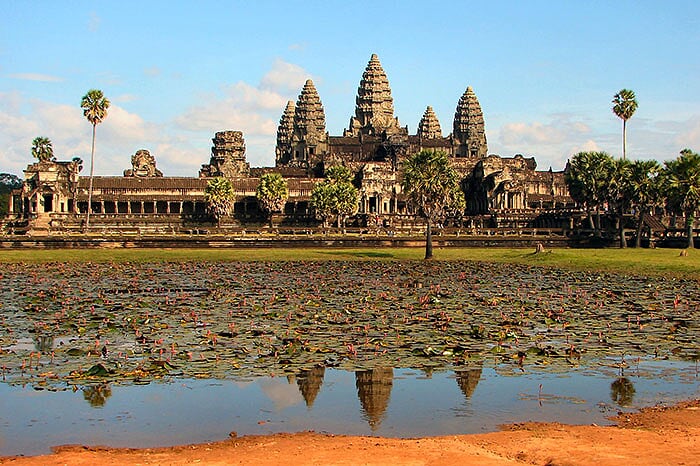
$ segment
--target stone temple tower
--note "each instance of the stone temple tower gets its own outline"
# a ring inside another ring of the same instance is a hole
[[[419,123],[417,133],[421,139],[435,139],[442,138],[442,133],[439,121],[432,107],[428,106],[425,111],[424,114]]]
[[[369,62],[362,76],[358,89],[356,104],[355,117],[351,118],[349,127],[343,134],[347,137],[355,137],[360,134],[373,135],[378,135],[384,132],[389,134],[399,132],[400,128],[398,118],[394,117],[393,99],[387,76],[376,54],[372,54]]]
[[[276,165],[287,164],[292,160],[291,145],[294,129],[295,105],[293,101],[288,101],[288,102],[282,116],[281,116],[277,132],[276,159]]]
[[[324,109],[317,91],[312,80],[308,79],[304,86],[295,105],[289,101],[281,118],[277,134],[277,142],[276,155],[277,163],[300,168],[313,168],[323,157],[327,150],[328,142],[328,137],[325,126],[325,116]]]
[[[476,96],[471,87],[467,87],[466,91],[459,100],[455,114],[453,132],[454,154],[458,157],[466,157],[480,159],[486,157],[488,153],[483,114],[480,104]]]

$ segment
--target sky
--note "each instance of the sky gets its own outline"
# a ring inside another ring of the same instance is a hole
[[[30,1],[0,0],[0,171],[20,175],[32,160],[31,143],[37,135],[50,138],[58,160],[84,159],[86,173],[90,158],[92,127],[80,111],[80,98],[90,89],[100,89],[111,102],[106,120],[97,127],[95,175],[118,175],[131,166],[130,158],[138,149],[149,149],[165,176],[197,176],[200,166],[209,162],[214,132],[225,130],[243,130],[250,166],[273,166],[277,126],[287,101],[296,100],[306,79],[314,80],[325,110],[327,132],[340,136],[354,114],[358,84],[372,54],[377,53],[390,82],[396,115],[413,135],[428,104],[434,108],[445,137],[451,132],[457,102],[468,86],[473,87],[483,109],[489,152],[508,157],[518,154],[536,158],[540,170],[563,170],[568,159],[579,151],[601,150],[620,158],[622,151],[622,122],[612,111],[612,98],[623,87],[635,91],[639,107],[628,123],[627,158],[671,160],[685,147],[700,152],[700,4],[697,0],[637,1],[439,1],[260,0],[240,1]]]

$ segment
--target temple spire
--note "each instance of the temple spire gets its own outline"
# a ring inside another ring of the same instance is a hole
[[[484,126],[483,112],[473,89],[469,86],[460,99],[456,109],[454,122],[453,133],[454,142],[456,146],[456,155],[463,157],[481,158],[486,157],[488,151]]]
[[[392,132],[399,129],[398,119],[394,117],[393,99],[387,76],[376,54],[372,54],[359,85],[356,103],[355,117],[351,118],[349,127],[345,134],[349,136],[355,136],[359,133],[366,134],[378,134],[384,131]]]
[[[425,111],[418,125],[418,129],[417,134],[423,139],[434,139],[443,137],[439,121],[431,106],[428,106]]]
[[[308,78],[298,98],[295,109],[294,124],[294,135],[295,139],[302,140],[309,144],[313,145],[324,139],[325,133],[325,113],[320,98],[312,80]]]
[[[295,106],[294,102],[290,100],[287,104],[283,113],[280,119],[277,134],[276,159],[276,164],[284,164],[290,160],[291,152],[291,144],[293,135],[294,127]]]

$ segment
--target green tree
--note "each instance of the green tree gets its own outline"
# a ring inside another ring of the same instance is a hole
[[[335,217],[337,228],[340,229],[347,217],[357,212],[359,196],[357,188],[353,185],[351,181],[353,177],[352,173],[347,167],[341,166],[333,166],[326,170],[326,174],[327,178],[325,182],[317,184],[312,191],[311,204],[317,216],[322,220],[325,228],[329,218]]]
[[[618,117],[622,119],[623,125],[623,159],[626,159],[626,123],[634,114],[638,106],[635,94],[632,90],[622,89],[612,99],[613,106],[612,110]]]
[[[432,233],[432,226],[446,216],[449,211],[464,210],[464,196],[460,187],[459,176],[451,165],[447,154],[443,151],[435,151],[423,150],[406,159],[403,164],[403,176],[402,187],[404,193],[427,221],[425,259],[433,258]]]
[[[670,205],[674,210],[682,212],[685,217],[688,248],[694,248],[693,228],[697,211],[700,206],[700,155],[685,148],[676,159],[665,162],[663,172],[664,191]]]
[[[617,232],[619,239],[619,248],[626,248],[627,244],[624,232],[624,215],[628,211],[632,201],[629,179],[631,167],[631,162],[625,159],[613,159],[610,168],[607,178],[606,200],[614,213],[616,217]]]
[[[45,137],[40,136],[35,138],[32,142],[32,146],[31,150],[32,156],[39,160],[41,162],[50,161],[54,160],[54,156],[52,143],[50,139]]]
[[[600,210],[608,195],[608,186],[610,174],[612,170],[613,160],[611,156],[604,152],[579,152],[569,162],[565,175],[565,179],[571,196],[574,200],[585,208],[589,220],[590,226],[594,231],[596,238],[601,236]],[[596,214],[593,222],[593,210]]]
[[[352,183],[353,175],[349,168],[341,165],[336,165],[328,168],[325,172],[326,178],[331,181],[337,183]]]
[[[217,226],[220,226],[221,217],[231,215],[235,199],[235,192],[232,184],[229,179],[222,177],[217,177],[209,180],[204,192],[209,212],[217,220]]]
[[[87,120],[91,123],[93,128],[89,184],[87,213],[86,218],[86,228],[89,228],[90,219],[90,215],[92,208],[93,181],[94,173],[94,162],[95,146],[96,126],[102,122],[107,117],[107,110],[110,106],[110,102],[103,94],[102,90],[91,89],[81,98],[81,106],[83,113]]]
[[[286,202],[289,196],[287,181],[279,173],[269,173],[261,176],[259,185],[256,190],[256,196],[259,204],[262,210],[268,213],[270,228],[273,227],[272,217],[275,212],[281,212],[284,208]]]
[[[0,173],[0,215],[5,216],[9,211],[11,199],[11,193],[13,190],[21,188],[23,183],[21,179],[14,174],[4,173]]]
[[[327,182],[323,182],[315,185],[311,194],[311,205],[317,218],[322,220],[324,229],[327,225],[328,219],[332,216],[333,212],[334,199],[333,188],[331,184]]]
[[[636,212],[636,226],[635,247],[641,247],[641,239],[644,222],[644,218],[646,214],[651,214],[651,208],[659,202],[661,197],[659,178],[660,164],[654,160],[636,160],[631,163],[627,183],[627,193]]]

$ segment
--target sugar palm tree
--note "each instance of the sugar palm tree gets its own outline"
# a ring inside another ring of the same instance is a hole
[[[630,185],[629,181],[631,169],[631,162],[625,159],[613,159],[610,167],[605,198],[615,215],[616,219],[619,238],[619,248],[626,248],[627,244],[624,229],[624,216],[631,204]]]
[[[449,159],[444,151],[435,151],[423,150],[408,158],[404,163],[404,171],[402,185],[404,192],[427,220],[425,260],[433,258],[432,235],[432,225],[444,217],[450,210],[457,211],[464,209],[464,197],[461,191],[458,174],[451,165]]]
[[[601,237],[600,209],[605,201],[613,165],[613,158],[605,152],[580,152],[573,156],[568,165],[565,175],[565,179],[571,196],[576,202],[585,207],[590,224],[596,237]],[[592,213],[595,208],[596,218],[594,223]]]
[[[107,110],[110,106],[110,102],[103,94],[102,90],[91,89],[81,98],[81,106],[84,115],[93,126],[89,186],[86,222],[86,228],[89,228],[90,216],[92,205],[93,183],[96,126],[103,121],[107,114]]]
[[[45,137],[40,136],[35,138],[32,142],[32,147],[31,152],[33,156],[41,162],[50,161],[54,158],[53,151],[52,143],[50,139]]]
[[[649,212],[651,207],[658,203],[660,197],[659,180],[658,173],[659,175],[660,165],[656,160],[638,160],[631,163],[628,181],[627,179],[628,192],[631,202],[635,207],[637,218],[635,247],[641,247],[641,236],[644,223],[644,216]]]
[[[269,216],[269,222],[270,228],[274,227],[272,218],[274,213],[282,211],[289,196],[287,183],[280,173],[269,173],[261,176],[259,185],[256,190],[256,197],[263,211],[267,212]]]
[[[682,211],[685,217],[688,240],[688,248],[694,248],[693,228],[695,220],[695,215],[700,207],[700,155],[688,149],[684,149],[679,157],[671,161],[666,161],[662,174],[664,181],[664,189],[670,205],[677,210]]]
[[[623,159],[626,159],[626,122],[630,119],[637,109],[638,105],[635,94],[632,90],[622,89],[613,98],[612,103],[614,104],[612,110],[623,122]]]
[[[217,177],[209,180],[204,192],[210,213],[217,220],[217,226],[220,226],[221,217],[231,215],[234,206],[235,196],[235,192],[230,179],[222,177]]]

